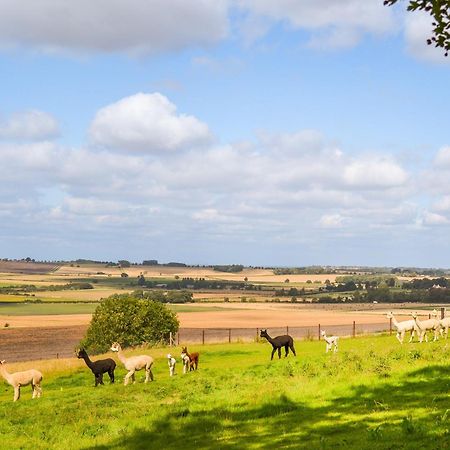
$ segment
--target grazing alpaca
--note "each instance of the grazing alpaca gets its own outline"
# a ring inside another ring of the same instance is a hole
[[[118,353],[118,358],[124,365],[128,372],[125,377],[124,382],[125,385],[128,385],[129,379],[131,378],[133,383],[135,383],[135,372],[145,368],[146,375],[145,378],[145,384],[150,380],[153,381],[153,374],[151,369],[153,364],[153,358],[147,355],[135,356],[128,358],[123,354],[122,349],[119,343],[116,342],[111,345],[111,350]]]
[[[440,328],[440,321],[437,317],[438,313],[435,308],[431,313],[432,318],[422,321],[418,317],[417,311],[412,314],[412,315],[415,322],[419,330],[419,342],[422,343],[423,341],[423,337],[425,337],[425,341],[428,342],[427,331],[434,330],[434,337],[433,341],[438,340],[438,332]]]
[[[114,371],[116,367],[116,363],[113,359],[109,358],[95,361],[95,362],[91,361],[85,349],[80,349],[76,352],[76,356],[80,359],[84,359],[85,363],[91,370],[95,377],[95,388],[99,384],[103,385],[103,374],[108,373],[111,383],[114,383]]]
[[[397,330],[397,334],[396,336],[401,345],[403,343],[404,337],[406,332],[408,331],[412,332],[410,337],[409,342],[412,342],[415,332],[419,334],[419,330],[414,320],[410,320],[399,322],[396,320],[392,312],[387,312],[387,319],[392,319],[392,323]]]
[[[170,354],[168,354],[167,357],[168,361],[169,371],[170,376],[173,376],[175,373],[176,359]]]
[[[441,336],[443,336],[445,332],[445,337],[447,340],[448,336],[448,333],[450,325],[450,317],[444,317],[444,318],[440,320],[440,332]]]
[[[5,366],[5,359],[0,362],[0,372],[3,377],[14,389],[14,401],[19,400],[20,396],[20,390],[21,386],[25,386],[31,384],[33,393],[31,398],[41,397],[42,393],[42,389],[41,384],[43,378],[42,373],[34,369],[29,370],[20,372],[12,373],[12,374],[8,372]]]
[[[326,336],[326,333],[324,329],[321,333],[321,334],[324,339],[326,343],[326,353],[334,347],[334,352],[337,352],[338,350],[338,343],[339,337],[337,336]]]
[[[285,349],[285,357],[287,357],[289,352],[289,347],[291,350],[295,357],[297,352],[295,352],[293,339],[290,335],[283,335],[272,338],[268,335],[267,330],[261,330],[260,337],[266,338],[268,342],[272,344],[273,350],[271,356],[271,360],[273,360],[274,353],[278,350],[279,360],[281,357],[281,348],[284,347]]]
[[[183,373],[187,373],[187,369],[189,366],[189,371],[197,370],[198,366],[199,356],[199,352],[189,353],[186,346],[182,348],[181,357],[184,365],[183,369]]]

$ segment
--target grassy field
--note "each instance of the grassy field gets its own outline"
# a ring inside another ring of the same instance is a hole
[[[42,399],[32,401],[29,387],[22,388],[22,398],[18,403],[12,404],[12,388],[2,385],[0,391],[0,423],[1,447],[11,449],[22,448],[163,449],[217,448],[221,449],[274,448],[368,448],[372,449],[403,448],[446,448],[450,447],[449,346],[443,341],[426,345],[413,344],[401,347],[392,335],[342,340],[339,354],[324,354],[324,342],[297,342],[297,358],[269,361],[270,347],[268,343],[252,344],[212,345],[195,348],[201,352],[198,372],[181,375],[181,368],[177,367],[178,375],[171,379],[164,356],[169,349],[148,350],[155,358],[155,381],[144,386],[141,375],[137,385],[124,387],[121,383],[125,372],[120,363],[116,372],[118,383],[94,388],[92,375],[83,362],[75,360],[40,361],[12,366],[15,370],[33,366],[44,372],[44,395]],[[179,358],[178,348],[170,351]]]

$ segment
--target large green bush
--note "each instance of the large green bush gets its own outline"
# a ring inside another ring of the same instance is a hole
[[[104,299],[95,311],[85,337],[81,344],[92,352],[98,353],[107,351],[113,342],[119,342],[123,347],[137,345],[145,343],[152,345],[163,342],[167,342],[170,332],[175,333],[179,327],[179,323],[176,314],[169,309],[162,303],[138,298],[129,294],[117,294]]]

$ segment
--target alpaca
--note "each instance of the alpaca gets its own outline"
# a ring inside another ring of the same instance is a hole
[[[338,343],[339,337],[337,336],[326,336],[326,333],[324,329],[321,333],[322,337],[323,337],[326,343],[326,353],[334,347],[334,352],[337,352],[338,350]]]
[[[188,367],[189,367],[189,371],[192,371],[197,370],[198,366],[199,358],[199,352],[189,353],[186,346],[182,348],[181,357],[182,359],[184,364],[183,373],[186,373]]]
[[[128,372],[125,377],[124,381],[124,385],[128,385],[129,380],[131,377],[132,382],[135,383],[135,372],[145,368],[146,375],[145,378],[145,384],[150,380],[153,381],[153,374],[151,369],[153,364],[153,358],[147,355],[133,356],[128,358],[123,354],[122,349],[119,343],[116,342],[111,345],[111,350],[118,353],[118,358],[124,365]]]
[[[448,337],[448,333],[450,325],[450,316],[448,317],[444,317],[444,318],[440,320],[440,333],[443,338],[444,332],[446,340]]]
[[[428,342],[427,331],[432,330],[434,331],[434,337],[433,341],[438,340],[438,331],[440,328],[440,321],[437,317],[438,313],[435,308],[431,313],[432,318],[422,321],[418,317],[417,311],[412,314],[412,315],[415,322],[419,330],[419,342],[422,343],[425,336],[425,342]]]
[[[409,341],[411,343],[416,332],[419,336],[419,330],[414,320],[410,320],[399,322],[397,321],[392,312],[387,312],[387,319],[392,319],[392,323],[397,330],[397,334],[396,336],[401,345],[403,342],[406,331],[410,331],[411,333]]]
[[[41,384],[43,378],[42,373],[34,369],[32,369],[25,371],[13,373],[8,372],[5,366],[6,361],[1,359],[0,364],[0,373],[3,377],[14,389],[14,402],[20,399],[20,390],[21,386],[25,386],[31,384],[32,388],[32,398],[41,397],[42,393],[42,389]]]
[[[274,353],[278,350],[279,360],[281,357],[281,347],[285,347],[285,357],[287,357],[289,352],[289,347],[291,350],[295,357],[297,352],[295,352],[293,339],[290,335],[283,335],[272,338],[268,335],[267,330],[261,330],[260,337],[266,338],[268,342],[272,344],[273,350],[271,356],[271,360],[273,360]]]
[[[167,355],[169,370],[169,375],[172,376],[175,374],[176,359],[170,354]]]
[[[103,374],[108,373],[111,383],[114,383],[114,371],[116,367],[116,363],[113,359],[109,358],[95,361],[95,362],[91,361],[86,351],[83,348],[76,351],[76,356],[80,359],[84,359],[85,363],[91,370],[95,377],[95,388],[99,384],[103,385]]]

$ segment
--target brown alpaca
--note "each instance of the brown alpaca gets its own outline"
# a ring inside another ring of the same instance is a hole
[[[199,357],[199,353],[197,352],[189,353],[186,346],[182,348],[181,356],[183,363],[184,367],[183,369],[183,373],[186,373],[187,369],[187,367],[189,367],[189,371],[197,370],[198,366]]]

